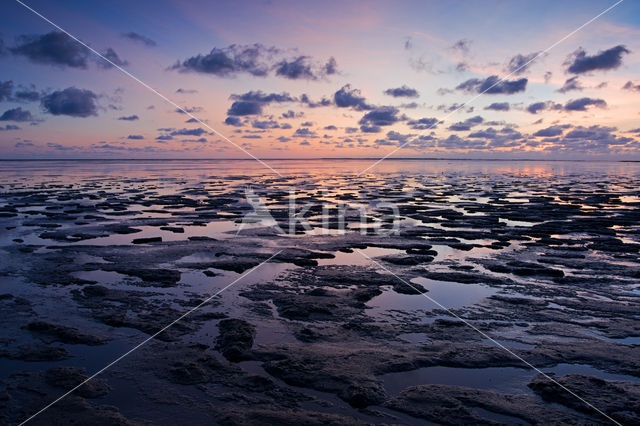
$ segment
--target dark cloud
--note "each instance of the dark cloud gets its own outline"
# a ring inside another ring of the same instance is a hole
[[[606,107],[606,102],[601,99],[596,99],[586,97],[578,99],[568,101],[563,108],[567,111],[586,111],[586,106]]]
[[[17,41],[17,45],[9,49],[14,55],[19,55],[24,56],[33,62],[37,63],[61,66],[66,66],[74,68],[86,68],[89,51],[86,47],[80,44],[64,33],[54,31],[40,36],[20,36]]]
[[[13,81],[9,80],[4,82],[0,82],[0,102],[3,101],[8,100],[11,98],[13,90],[14,84],[13,86]]]
[[[468,131],[473,127],[482,123],[485,120],[480,116],[475,116],[470,118],[469,118],[462,122],[458,122],[453,124],[448,127],[449,130],[454,131]]]
[[[337,62],[334,57],[330,57],[326,64],[324,66],[322,70],[324,74],[328,75],[332,75],[338,73],[337,66]]]
[[[333,125],[329,125],[324,127],[324,130],[337,130],[337,127]]]
[[[299,56],[291,61],[283,60],[276,64],[276,75],[291,79],[301,79],[314,80],[318,78],[314,73],[308,56]]]
[[[406,118],[398,116],[399,111],[397,108],[389,106],[383,106],[375,109],[367,113],[363,116],[359,122],[360,126],[386,126],[391,125]]]
[[[395,97],[403,97],[416,98],[420,96],[417,90],[409,87],[405,85],[397,88],[391,88],[384,91],[384,94]]]
[[[254,76],[260,76],[265,77],[268,73],[271,65],[268,59],[280,51],[274,47],[266,47],[261,44],[245,45],[238,45],[234,44],[224,48],[214,48],[206,55],[199,54],[176,64],[171,68],[183,71],[191,71],[215,75],[222,77],[232,76],[241,73],[247,73]]]
[[[439,123],[439,120],[435,118],[421,118],[417,120],[410,120],[406,123],[411,128],[417,130],[422,130],[433,129],[437,128],[437,124]]]
[[[132,115],[130,116],[122,116],[118,118],[118,120],[127,121],[132,121],[139,120],[139,117],[136,115]]]
[[[185,94],[193,94],[199,92],[196,90],[192,89],[188,89],[178,88],[176,91],[176,93]]]
[[[303,127],[298,129],[294,132],[293,136],[296,137],[316,137],[316,133],[309,129],[310,128]]]
[[[564,130],[567,126],[554,125],[556,126],[551,126],[544,129],[539,130],[533,134],[533,136],[540,137],[553,137],[557,136],[562,135]]]
[[[231,77],[244,73],[260,77],[265,77],[275,70],[275,75],[289,79],[300,79],[315,80],[323,76],[337,73],[337,63],[333,57],[323,64],[317,64],[310,56],[300,55],[290,58],[283,57],[286,52],[275,47],[270,47],[257,43],[250,45],[238,45],[234,44],[223,48],[213,48],[207,55],[200,54],[177,63],[169,68],[181,71],[190,71],[215,75],[221,77]]]
[[[153,40],[147,37],[135,32],[127,32],[129,33],[124,33],[123,32],[122,37],[129,39],[133,41],[139,42],[149,47],[152,47],[157,45],[157,43]]]
[[[533,64],[539,52],[535,52],[527,55],[518,54],[511,58],[508,63],[506,67],[506,71],[514,75],[520,75],[526,72]]]
[[[0,131],[18,130],[21,128],[15,125],[7,125],[5,126],[0,126]]]
[[[477,79],[475,78],[467,80],[456,87],[457,90],[462,90],[468,92],[495,94],[512,94],[524,91],[526,87],[528,80],[525,78],[510,81],[506,80],[500,80],[495,74],[485,79]]]
[[[55,150],[64,151],[70,151],[75,149],[74,147],[70,147],[66,146],[56,143],[49,142],[45,145],[47,145],[47,147]]]
[[[16,108],[10,109],[4,112],[0,117],[0,121],[12,121],[19,122],[34,121],[30,111],[24,110],[20,107]]]
[[[234,116],[230,116],[225,119],[225,124],[237,127],[241,127],[244,125],[243,124],[240,118]]]
[[[60,91],[56,91],[43,97],[41,103],[46,112],[55,115],[66,115],[76,117],[88,117],[93,115],[97,115],[97,107],[95,102],[97,95],[91,91],[80,89],[74,87],[70,87]]]
[[[280,126],[278,122],[274,120],[266,120],[262,121],[258,120],[254,120],[252,123],[252,127],[254,128],[261,129],[272,129],[279,128]]]
[[[185,107],[181,109],[180,108],[176,108],[175,111],[176,112],[180,114],[188,114],[186,113],[192,114],[197,113],[202,111],[203,109],[202,107],[194,106],[192,107]]]
[[[24,88],[19,90],[14,93],[14,99],[18,101],[34,102],[40,100],[41,94],[35,90],[28,89],[24,89]]]
[[[371,105],[367,104],[365,98],[361,94],[360,90],[351,88],[351,85],[347,84],[337,91],[334,95],[334,101],[336,106],[345,108],[347,107],[351,107],[357,110],[370,110],[373,108]]]
[[[227,112],[227,115],[232,116],[258,115],[262,114],[262,104],[258,102],[254,102],[236,101],[231,106]]]
[[[128,65],[128,61],[121,59],[118,55],[112,48],[108,48],[103,54],[104,57],[110,61],[110,62],[103,60],[102,58],[98,59],[98,65],[103,68],[108,69],[113,67],[112,63],[118,66],[122,67]]]
[[[509,111],[510,109],[510,104],[507,102],[503,102],[499,103],[493,103],[488,106],[484,108],[485,110],[504,111]]]
[[[583,90],[583,88],[580,83],[577,76],[576,76],[566,80],[564,84],[561,88],[557,90],[557,92],[564,93],[571,91],[579,91]]]
[[[309,98],[307,94],[302,94],[300,100],[301,103],[306,105],[311,108],[313,108],[332,105],[332,104],[331,100],[327,99],[324,97],[319,101],[313,101]]]
[[[365,133],[378,133],[381,131],[381,127],[379,126],[377,126],[361,125],[360,128],[361,131]]]
[[[544,102],[537,102],[530,105],[526,107],[526,111],[532,114],[536,114],[541,111],[548,110],[558,110],[563,109],[562,105],[555,103],[551,101]]]
[[[230,99],[237,101],[255,102],[262,103],[272,103],[293,102],[297,99],[288,94],[290,93],[284,92],[279,94],[277,93],[271,93],[267,94],[263,92],[258,90],[259,91],[250,91],[246,93],[242,94],[231,94]]]
[[[453,103],[455,104],[448,105],[442,104],[437,106],[437,110],[445,112],[452,112],[457,111],[471,113],[475,110],[473,106],[466,106],[465,104]]]
[[[627,90],[636,91],[640,92],[640,84],[635,85],[632,81],[628,81],[622,88],[622,89]]]
[[[207,134],[207,131],[201,128],[192,129],[188,129],[185,128],[181,129],[175,130],[170,133],[171,136],[176,136],[180,135],[185,136],[200,136],[204,134]]]
[[[294,102],[298,100],[285,92],[279,94],[277,93],[271,93],[267,94],[261,91],[252,91],[242,94],[231,94],[230,99],[235,100],[227,113],[230,116],[261,115],[263,106],[272,103]]]
[[[603,51],[600,51],[595,55],[589,57],[583,49],[579,49],[567,58],[566,64],[569,64],[568,73],[579,74],[597,70],[608,70],[618,68],[622,63],[622,56],[631,52],[624,45],[619,45]]]
[[[127,139],[132,140],[143,140],[144,138],[144,136],[142,135],[129,135],[128,134]]]

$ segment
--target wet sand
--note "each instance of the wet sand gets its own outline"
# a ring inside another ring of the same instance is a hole
[[[640,423],[640,227],[640,167],[630,163],[391,161],[358,177],[368,161],[274,161],[283,179],[251,162],[1,162],[0,183],[0,310],[5,323],[0,334],[0,416],[5,423],[19,423],[213,295],[208,302],[32,420],[34,424],[67,424],[70,417],[82,424],[363,424],[490,424],[607,423],[610,418],[625,425]],[[295,190],[298,205],[314,204],[304,215],[313,230],[297,227],[292,235],[279,233],[274,226],[243,220],[253,210],[246,198],[247,187],[263,199],[279,229],[287,229],[290,190]],[[337,220],[322,221],[321,204],[330,209],[347,208],[343,232]],[[381,201],[399,206],[398,234],[379,235],[393,226]],[[363,207],[367,213],[364,223],[358,213]]]

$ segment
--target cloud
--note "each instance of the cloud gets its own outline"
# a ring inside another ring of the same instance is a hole
[[[258,102],[254,102],[236,101],[231,106],[227,112],[227,115],[232,116],[258,115],[262,114],[262,104]]]
[[[582,91],[583,89],[578,79],[578,76],[575,76],[566,80],[564,84],[561,88],[557,90],[557,92],[564,93],[571,91]]]
[[[259,90],[257,91],[250,91],[246,93],[238,95],[239,94],[231,94],[230,99],[238,101],[256,102],[263,103],[269,103],[276,102],[274,103],[293,102],[297,99],[293,97],[286,92],[279,93],[271,93],[267,94]]]
[[[87,117],[97,115],[97,107],[95,102],[97,95],[89,90],[79,89],[72,86],[61,91],[55,91],[43,97],[41,103],[45,111],[53,115],[66,115],[76,117]]]
[[[399,117],[398,115],[399,111],[397,108],[389,106],[381,106],[383,107],[378,107],[364,115],[359,122],[361,131],[369,133],[376,133],[381,131],[381,126],[388,126],[400,121],[406,120],[405,116]]]
[[[14,99],[18,101],[22,101],[33,102],[40,100],[41,94],[38,92],[34,90],[28,89],[24,89],[24,88],[17,91],[14,94]]]
[[[265,77],[275,70],[275,75],[289,79],[302,79],[315,80],[323,76],[337,73],[337,63],[333,57],[323,64],[317,64],[310,56],[300,55],[290,58],[284,57],[285,52],[278,48],[265,46],[259,43],[249,45],[239,45],[235,44],[222,48],[214,48],[207,54],[199,54],[177,63],[170,68],[183,72],[190,71],[215,75],[219,77],[232,77],[244,73],[259,77]]]
[[[113,67],[112,63],[118,66],[122,67],[128,65],[128,61],[121,59],[118,55],[112,48],[108,48],[102,55],[111,62],[108,62],[103,59],[102,58],[98,59],[98,65],[103,68],[108,69]]]
[[[313,108],[332,105],[332,104],[331,100],[327,99],[324,97],[319,101],[315,102],[310,99],[307,94],[302,94],[300,100],[301,103],[306,105],[311,108]]]
[[[21,128],[15,125],[7,125],[5,126],[0,126],[0,131],[18,130]]]
[[[298,129],[294,132],[293,136],[296,137],[305,137],[307,138],[312,137],[316,137],[316,133],[309,129],[310,128],[303,127]]]
[[[135,32],[127,32],[120,35],[123,37],[136,42],[139,42],[149,47],[153,47],[157,45],[157,43],[153,40],[147,37]]]
[[[176,93],[185,94],[193,94],[198,93],[198,91],[194,89],[188,89],[178,88],[176,91]]]
[[[244,125],[243,124],[240,118],[234,116],[230,116],[226,118],[224,123],[227,125],[229,125],[237,127],[241,127]]]
[[[384,91],[384,94],[395,97],[403,97],[416,98],[420,96],[417,90],[409,87],[405,85],[397,88],[391,88]]]
[[[458,51],[465,55],[469,53],[471,41],[467,39],[461,39],[454,43],[450,48],[451,50]]]
[[[0,117],[0,121],[12,121],[19,122],[34,121],[30,111],[24,110],[20,107],[16,108],[10,109],[4,112]]]
[[[506,71],[514,75],[520,75],[526,72],[533,64],[539,53],[540,52],[536,52],[526,55],[518,54],[511,58],[508,63],[506,67]]]
[[[406,123],[411,128],[417,130],[422,130],[433,129],[437,128],[437,124],[439,123],[439,120],[435,118],[421,118],[417,120],[410,120]]]
[[[139,120],[139,117],[136,115],[132,115],[130,116],[122,116],[117,119],[117,120],[128,121],[134,121]]]
[[[201,128],[192,129],[188,129],[184,128],[182,129],[175,130],[169,133],[171,134],[169,135],[174,136],[182,135],[185,136],[200,136],[204,134],[207,134],[207,131]]]
[[[191,71],[225,77],[233,76],[240,73],[247,73],[254,76],[266,76],[271,66],[269,62],[267,62],[268,58],[278,53],[280,51],[274,47],[266,47],[260,44],[246,45],[238,45],[234,44],[224,48],[214,48],[206,55],[199,54],[174,65],[171,69],[177,69],[181,71]]]
[[[526,87],[528,80],[525,78],[510,81],[506,80],[500,80],[497,75],[493,75],[483,80],[474,78],[467,80],[456,87],[457,90],[462,90],[468,92],[495,94],[512,94],[524,91]]]
[[[485,110],[504,111],[509,111],[510,109],[510,104],[507,102],[503,102],[499,103],[493,103],[488,106],[484,108]]]
[[[13,90],[13,80],[9,80],[4,82],[0,82],[0,102],[3,101],[8,100],[11,98]]]
[[[337,127],[334,125],[328,125],[324,127],[324,130],[337,130]]]
[[[563,108],[567,111],[586,111],[586,106],[594,106],[602,108],[607,106],[605,101],[601,99],[596,99],[586,97],[578,99],[568,101]]]
[[[482,123],[485,120],[480,116],[475,116],[469,118],[462,122],[458,122],[453,124],[448,127],[449,130],[454,131],[468,131],[473,127]]]
[[[632,81],[628,81],[622,88],[624,90],[636,91],[640,92],[640,84],[635,85]]]
[[[631,52],[624,45],[619,45],[603,51],[600,51],[595,55],[589,57],[583,49],[579,49],[567,58],[566,64],[569,64],[568,73],[579,74],[597,70],[608,70],[618,68],[622,63],[622,56]]]
[[[254,120],[252,123],[252,127],[254,128],[261,129],[270,129],[279,128],[280,126],[278,122],[274,120],[266,120],[262,121],[258,120]]]
[[[474,111],[474,107],[472,106],[466,106],[465,104],[453,103],[455,104],[448,105],[442,104],[437,106],[437,110],[445,112],[452,112],[457,111],[461,112],[463,111],[468,113],[472,113]]]
[[[127,139],[132,140],[143,140],[144,138],[144,136],[142,135],[129,135],[128,134]]]
[[[89,50],[84,46],[80,44],[64,33],[53,31],[39,36],[19,36],[17,45],[9,49],[14,55],[21,55],[36,63],[83,69],[87,67],[87,58],[89,54]]]
[[[557,136],[562,135],[564,130],[567,126],[554,125],[556,126],[551,126],[544,129],[539,130],[533,134],[533,136],[540,137],[553,137]]]
[[[537,102],[530,105],[526,107],[526,111],[532,114],[536,114],[541,111],[548,110],[556,110],[563,109],[563,106],[554,102],[550,101],[544,102]]]
[[[337,91],[334,95],[334,101],[336,106],[344,108],[350,107],[359,110],[370,110],[373,108],[371,105],[367,104],[365,98],[361,94],[360,90],[356,89],[351,89],[351,85],[347,84]]]

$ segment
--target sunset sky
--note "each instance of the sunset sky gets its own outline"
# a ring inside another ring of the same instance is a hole
[[[391,152],[398,157],[598,159],[640,159],[640,1],[626,0],[565,40],[561,40],[617,1],[602,1],[316,2],[294,1],[99,1],[23,0],[29,6],[189,112],[193,117],[184,113],[17,2],[5,0],[0,7],[0,158],[249,158],[245,152],[222,138],[221,134],[257,158],[381,157]]]

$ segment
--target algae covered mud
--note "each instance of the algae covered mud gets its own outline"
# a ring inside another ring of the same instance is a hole
[[[640,423],[640,165],[623,163],[388,160],[358,176],[372,162],[361,160],[270,161],[281,177],[251,161],[0,162],[1,280],[0,413],[3,423],[78,424],[476,424],[607,423]],[[81,386],[77,386],[151,336],[155,337]],[[75,387],[74,391],[34,417],[43,408]]]

